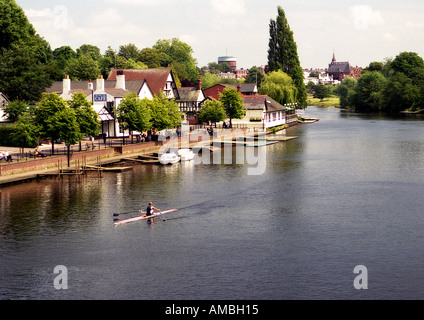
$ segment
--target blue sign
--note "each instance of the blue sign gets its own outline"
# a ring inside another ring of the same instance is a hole
[[[107,94],[94,94],[94,101],[97,102],[106,102],[107,100]]]

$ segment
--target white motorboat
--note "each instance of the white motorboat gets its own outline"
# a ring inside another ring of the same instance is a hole
[[[174,164],[179,162],[180,161],[180,157],[176,154],[173,152],[169,153],[165,153],[160,156],[159,160],[161,164],[165,165],[170,164]]]
[[[195,155],[193,151],[189,149],[181,149],[179,150],[178,151],[178,155],[180,156],[180,160],[183,161],[189,161],[193,159]]]

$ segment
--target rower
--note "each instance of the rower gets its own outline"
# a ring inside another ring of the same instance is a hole
[[[154,210],[156,210],[160,211],[161,210],[157,208],[152,205],[152,202],[149,202],[149,204],[146,210],[146,216],[149,216],[154,214]]]

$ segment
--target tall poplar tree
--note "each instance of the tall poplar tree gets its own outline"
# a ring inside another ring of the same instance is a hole
[[[293,80],[296,86],[297,90],[296,100],[300,106],[307,106],[307,93],[305,85],[303,81],[304,77],[297,51],[297,46],[294,40],[294,37],[289,25],[283,9],[279,5],[278,10],[278,14],[276,20],[271,19],[269,27],[270,36],[268,54],[268,66],[267,71],[269,72],[281,70],[289,75]]]

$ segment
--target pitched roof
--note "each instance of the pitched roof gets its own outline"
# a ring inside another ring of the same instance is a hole
[[[240,85],[241,91],[242,94],[249,93],[257,92],[257,87],[255,83],[241,83],[241,84],[222,84],[223,86],[228,87],[232,87],[236,88]]]
[[[201,92],[203,92],[201,90],[197,90],[197,88],[195,87],[180,87],[182,88],[178,88],[179,97],[179,101],[197,101]]]
[[[339,72],[346,73],[350,73],[350,66],[349,62],[335,62],[330,64],[328,69],[328,73],[341,73]]]
[[[113,96],[118,97],[122,97],[127,94],[133,92],[139,93],[142,87],[145,82],[144,78],[143,80],[126,80],[125,83],[126,90],[118,88],[115,88],[117,82],[113,80],[105,80],[104,82],[105,92]],[[86,96],[91,95],[92,91],[88,87],[90,81],[72,81],[70,93],[80,92],[84,93]],[[63,93],[63,81],[55,81],[52,86],[46,89],[46,93],[55,93],[59,94]],[[92,82],[94,91],[98,90],[96,81]]]
[[[156,95],[163,91],[164,89],[170,73],[172,72],[171,66],[166,68],[160,68],[138,69],[123,69],[125,70],[117,69],[112,69],[109,74],[107,80],[116,80],[116,78],[118,71],[122,71],[125,76],[125,80],[146,80],[154,95]]]
[[[240,85],[241,92],[242,94],[246,94],[257,93],[257,88],[255,83],[244,83],[240,84],[217,84],[208,88],[204,90],[205,96],[212,98],[216,100],[219,100],[219,93],[223,92],[224,88],[232,87],[236,88]]]
[[[250,110],[262,110],[265,108],[267,112],[279,111],[283,111],[287,109],[279,103],[268,96],[266,95],[247,95],[243,96],[242,96],[245,109]]]

